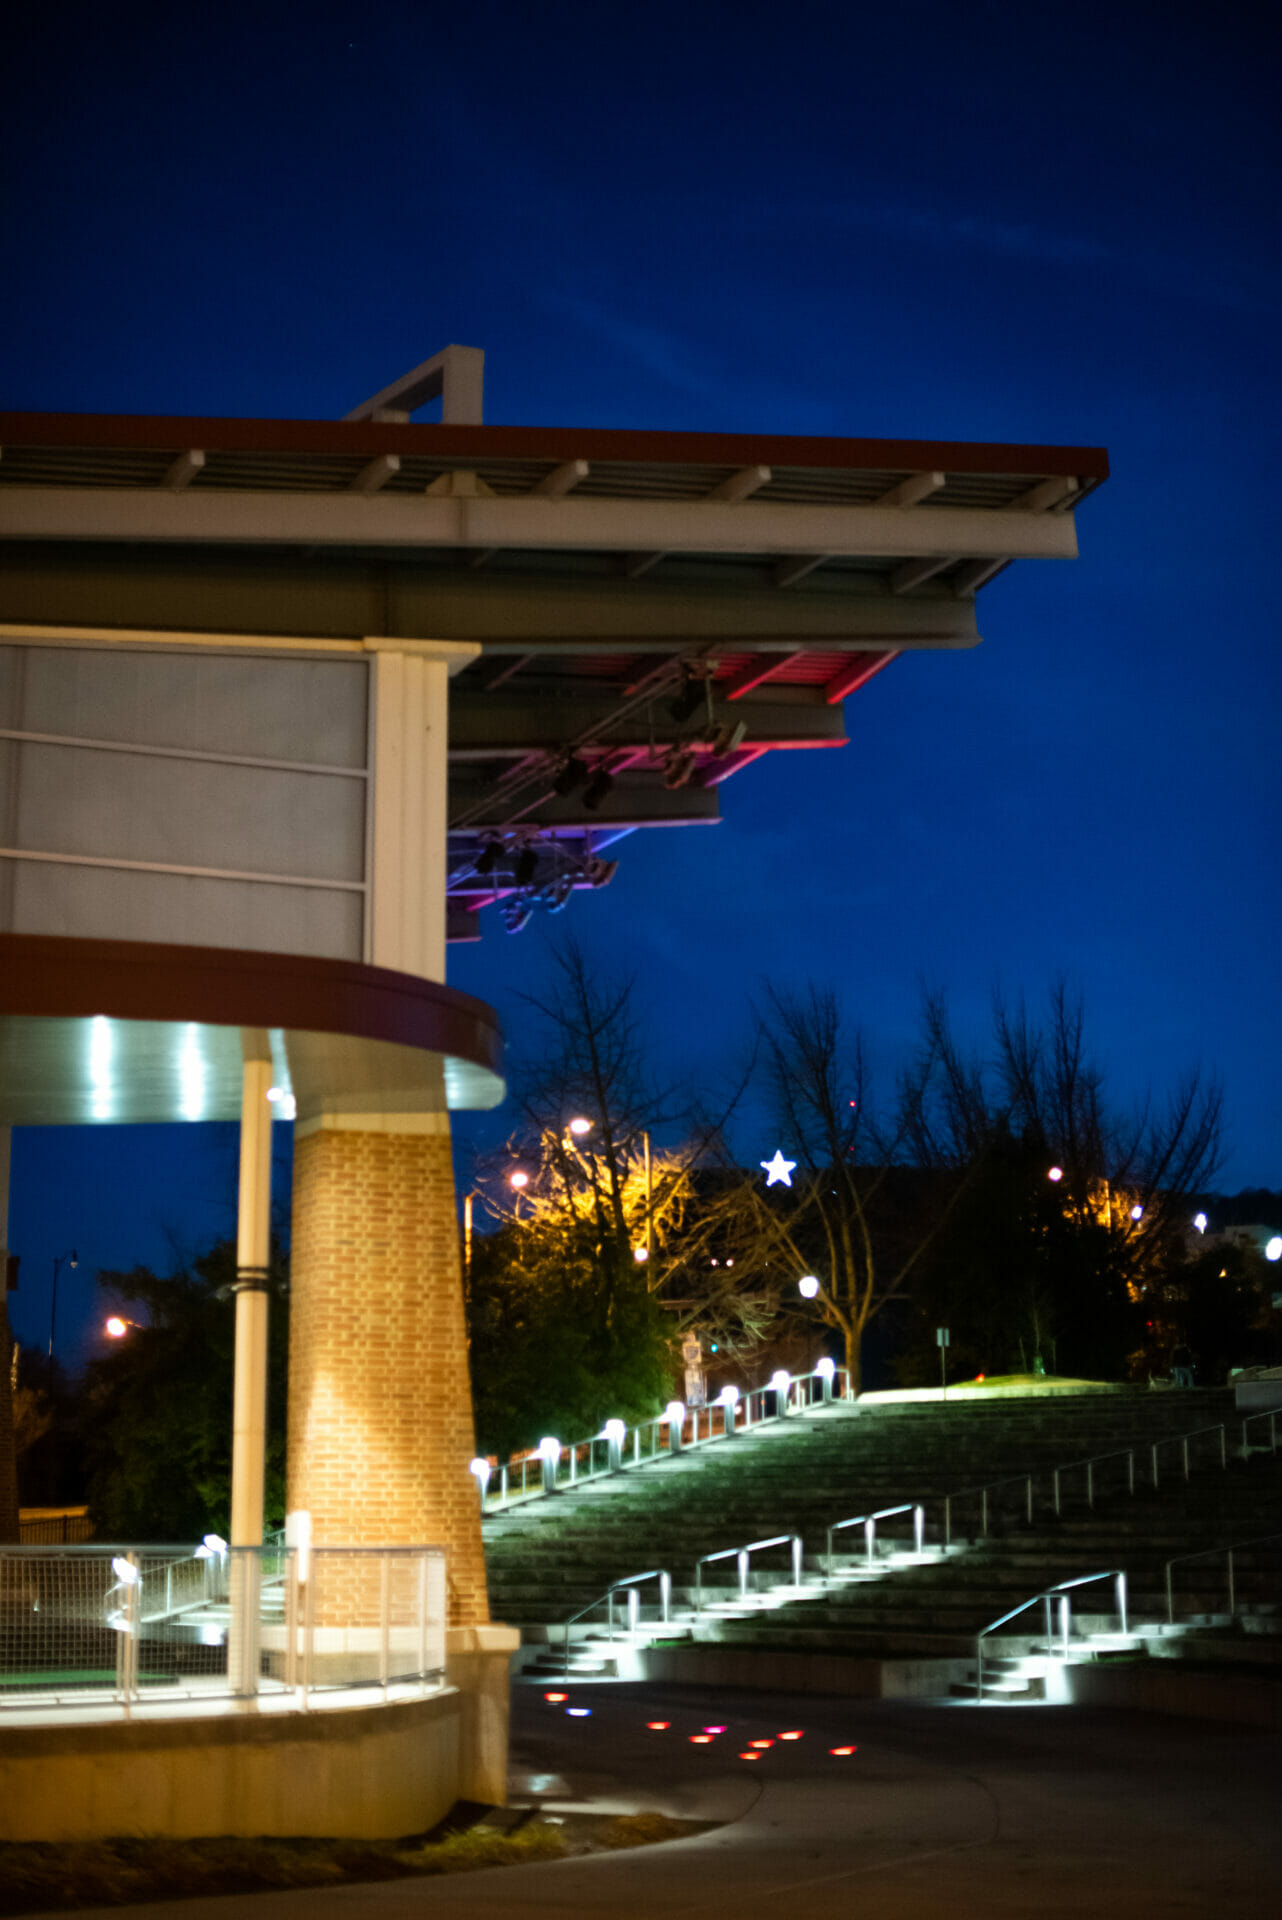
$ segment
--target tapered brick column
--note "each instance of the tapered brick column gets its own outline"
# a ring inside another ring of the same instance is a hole
[[[470,1626],[489,1620],[477,1491],[467,1467],[475,1447],[448,1122],[444,1115],[380,1119],[378,1132],[337,1120],[299,1128],[294,1161],[287,1495],[289,1509],[309,1509],[316,1545],[441,1544],[447,1549],[451,1623]]]

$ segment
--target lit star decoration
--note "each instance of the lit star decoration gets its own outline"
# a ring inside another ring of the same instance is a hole
[[[791,1188],[791,1176],[797,1162],[785,1160],[781,1150],[777,1150],[771,1160],[759,1163],[767,1175],[767,1188],[779,1182]]]

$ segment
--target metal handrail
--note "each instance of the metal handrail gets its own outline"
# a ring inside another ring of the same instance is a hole
[[[1043,1589],[979,1631],[976,1637],[976,1675],[977,1699],[983,1700],[983,1642],[986,1637],[1040,1602],[1044,1603],[1048,1658],[1053,1656],[1054,1633],[1051,1622],[1051,1607],[1054,1600],[1059,1599],[1059,1634],[1064,1662],[1069,1659],[1071,1630],[1071,1602],[1067,1595],[1074,1589],[1104,1579],[1114,1579],[1116,1604],[1123,1636],[1127,1633],[1127,1577],[1124,1570],[1106,1570],[1089,1575],[1078,1576]]]
[[[675,1446],[669,1433],[667,1447],[662,1444],[668,1422],[662,1413],[625,1429],[622,1442],[611,1443],[605,1431],[561,1446],[553,1477],[570,1485],[605,1474],[633,1469],[685,1448],[699,1446],[790,1413],[805,1413],[834,1399],[851,1400],[849,1370],[837,1367],[831,1376],[817,1370],[791,1377],[784,1409],[778,1406],[776,1393],[768,1384],[748,1391],[737,1404],[737,1417],[727,1423],[725,1405],[718,1401],[702,1408],[689,1408]],[[543,1460],[535,1449],[513,1458],[499,1468],[497,1488],[482,1497],[482,1512],[503,1510],[519,1501],[539,1498],[549,1491]]]
[[[703,1566],[722,1559],[735,1558],[737,1562],[740,1601],[746,1601],[748,1596],[749,1557],[754,1552],[789,1543],[792,1551],[793,1585],[801,1585],[803,1547],[801,1535],[784,1533],[776,1536],[717,1551],[703,1556],[696,1562],[695,1611],[701,1613],[703,1605],[702,1574]]]
[[[1189,1442],[1207,1433],[1218,1433],[1220,1437],[1220,1463],[1222,1471],[1227,1468],[1226,1423],[1214,1423],[1176,1435],[1165,1436],[1151,1444],[1151,1470],[1153,1487],[1157,1488],[1159,1484],[1158,1459],[1159,1448],[1177,1443],[1181,1445],[1183,1477],[1186,1483],[1190,1477],[1190,1461]]]
[[[978,1494],[981,1499],[981,1535],[986,1536],[988,1532],[989,1495],[1006,1486],[1023,1483],[1026,1491],[1026,1515],[1028,1523],[1032,1523],[1034,1503],[1033,1485],[1035,1476],[1031,1472],[1011,1476],[974,1488],[964,1489],[944,1497],[944,1543],[946,1547],[951,1545],[952,1531],[952,1502],[972,1498]]]
[[[869,1514],[855,1516],[832,1524],[827,1528],[825,1562],[825,1572],[831,1578],[833,1558],[833,1535],[841,1530],[860,1525],[864,1527],[867,1564],[872,1565],[875,1557],[876,1521],[909,1512],[914,1515],[914,1551],[920,1555],[924,1549],[925,1509],[922,1503],[909,1502],[877,1510]]]
[[[1217,1547],[1186,1554],[1174,1556],[1165,1563],[1165,1574],[1168,1608],[1168,1624],[1175,1625],[1173,1569],[1175,1565],[1198,1559],[1226,1556],[1228,1611],[1231,1620],[1236,1614],[1235,1554],[1249,1548],[1282,1540],[1282,1532],[1235,1542],[1226,1547]]]
[[[1278,1439],[1277,1422],[1280,1409],[1265,1409],[1256,1413],[1245,1416],[1241,1422],[1242,1448],[1244,1455],[1249,1451],[1246,1429],[1254,1421],[1266,1419],[1270,1422],[1269,1435],[1269,1448],[1271,1453],[1276,1453],[1278,1449]]]
[[[1107,1460],[1126,1457],[1127,1461],[1128,1492],[1133,1495],[1135,1490],[1135,1448],[1131,1447],[1111,1450],[1054,1468],[1052,1474],[1054,1512],[1058,1516],[1061,1512],[1061,1475],[1076,1471],[1085,1466],[1086,1472],[1087,1502],[1089,1509],[1094,1509],[1094,1468]]]
[[[627,1619],[626,1634],[635,1635],[639,1628],[640,1598],[638,1587],[656,1578],[659,1583],[661,1620],[664,1625],[670,1622],[672,1581],[668,1570],[650,1570],[643,1573],[622,1578],[612,1583],[604,1593],[566,1620],[563,1627],[563,1646],[564,1672],[569,1672],[570,1629],[603,1603],[608,1607],[607,1631],[612,1640],[614,1636],[614,1594],[620,1591],[627,1591]]]

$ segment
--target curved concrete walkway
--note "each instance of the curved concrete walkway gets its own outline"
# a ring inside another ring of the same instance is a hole
[[[1188,1915],[1271,1920],[1282,1910],[1282,1743],[1275,1734],[1219,1723],[1089,1708],[820,1700],[807,1696],[652,1685],[579,1685],[568,1704],[592,1708],[589,1717],[570,1717],[538,1688],[518,1682],[513,1689],[513,1797],[553,1808],[656,1810],[727,1823],[706,1835],[637,1851],[445,1878],[241,1898],[234,1909],[258,1920],[403,1920],[440,1914],[459,1920],[513,1920],[525,1914],[596,1920],[681,1916],[683,1920],[777,1920],[781,1913],[860,1912],[884,1920],[1010,1920],[1091,1913],[1115,1920],[1161,1920]],[[226,1920],[227,1902],[204,1900],[96,1910],[157,1920]],[[737,1758],[752,1739],[775,1739],[756,1763]],[[706,1745],[688,1739],[709,1725],[726,1728]]]

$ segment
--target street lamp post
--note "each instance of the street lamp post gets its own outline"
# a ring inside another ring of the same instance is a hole
[[[78,1267],[78,1258],[76,1248],[71,1248],[52,1260],[52,1277],[50,1327],[47,1362],[48,1392],[52,1395],[54,1384],[54,1360],[56,1333],[56,1315],[58,1276],[62,1265],[67,1262],[73,1271]]]

